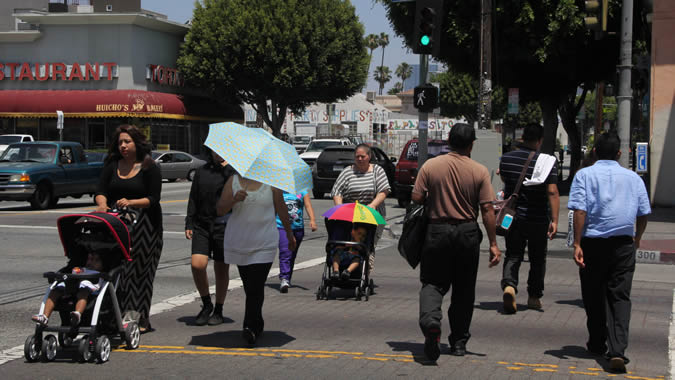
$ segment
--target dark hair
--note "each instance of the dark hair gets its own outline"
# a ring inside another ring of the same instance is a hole
[[[147,141],[143,134],[136,126],[125,124],[118,127],[115,132],[112,139],[104,165],[106,165],[111,162],[119,161],[122,157],[119,151],[119,137],[121,133],[127,133],[133,139],[136,149],[136,162],[141,162],[144,170],[155,164],[151,156],[151,146]]]
[[[373,159],[373,154],[370,145],[363,143],[359,144],[355,147],[355,154],[358,149],[364,149],[368,155],[370,160],[372,161]]]
[[[543,138],[543,128],[540,124],[534,123],[530,123],[525,126],[522,137],[523,142],[537,142]]]
[[[473,127],[466,123],[455,123],[452,127],[448,135],[448,144],[451,150],[461,150],[469,148],[476,139],[475,131]]]
[[[608,132],[600,135],[597,139],[595,143],[594,148],[597,159],[602,160],[616,160],[618,154],[620,150],[620,146],[621,144],[619,136],[616,132]]]

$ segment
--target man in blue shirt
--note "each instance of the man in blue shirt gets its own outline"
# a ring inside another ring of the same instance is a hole
[[[647,224],[647,215],[651,213],[649,200],[644,183],[637,174],[619,166],[617,161],[620,156],[620,140],[616,132],[599,135],[595,145],[594,152],[598,160],[594,165],[583,169],[576,174],[570,192],[568,208],[574,211],[574,260],[579,267],[583,302],[587,317],[588,340],[587,347],[591,353],[608,357],[611,371],[625,373],[628,360],[624,353],[628,343],[628,335],[631,307],[630,294],[635,266],[635,254]]]

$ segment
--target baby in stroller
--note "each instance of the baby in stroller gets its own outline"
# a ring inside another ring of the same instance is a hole
[[[345,245],[336,245],[333,249],[331,253],[333,260],[333,271],[331,277],[332,280],[336,281],[340,279],[346,281],[350,279],[352,273],[359,268],[362,259],[359,251],[352,246],[348,247]],[[366,226],[355,223],[351,231],[352,241],[358,243],[365,243],[367,238],[368,232]]]
[[[82,314],[85,310],[89,296],[98,294],[103,279],[102,278],[95,284],[88,280],[82,280],[79,284],[79,289],[76,294],[77,301],[75,305],[75,310],[70,313],[70,323],[71,327],[75,327],[79,325]],[[96,274],[107,271],[104,267],[102,253],[101,249],[95,250],[91,250],[91,245],[81,240],[78,243],[81,249],[88,251],[87,261],[85,267],[74,267],[71,272],[74,274]],[[59,282],[51,291],[45,305],[43,313],[34,315],[31,319],[35,322],[42,325],[47,325],[50,317],[56,305],[64,296],[66,292],[66,286],[65,282]]]

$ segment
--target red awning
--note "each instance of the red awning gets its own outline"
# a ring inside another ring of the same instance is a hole
[[[224,109],[208,99],[187,98],[181,95],[137,90],[20,90],[5,90],[0,92],[0,117],[25,117],[29,118],[42,117],[57,117],[56,110],[64,111],[64,117],[131,117],[148,118],[225,120],[233,118],[231,110]]]

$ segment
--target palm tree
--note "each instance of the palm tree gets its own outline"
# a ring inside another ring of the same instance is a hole
[[[411,77],[413,69],[411,68],[413,67],[408,64],[409,63],[403,62],[397,68],[395,72],[396,76],[400,78],[401,80],[401,88],[404,89],[405,80]]]
[[[378,66],[375,71],[374,77],[375,81],[379,82],[380,86],[379,93],[379,95],[382,95],[382,92],[385,84],[391,80],[391,74],[390,69],[386,66]]]
[[[403,84],[400,82],[396,82],[396,83],[393,87],[389,89],[387,93],[390,95],[395,95],[403,91]]]
[[[380,45],[378,37],[376,34],[370,34],[365,37],[366,43],[367,48],[370,50],[370,58],[369,62],[372,62],[372,57],[373,51],[379,47]]]
[[[383,32],[380,35],[378,40],[379,44],[382,48],[382,57],[381,66],[384,66],[384,54],[386,46],[389,44],[389,35]]]

